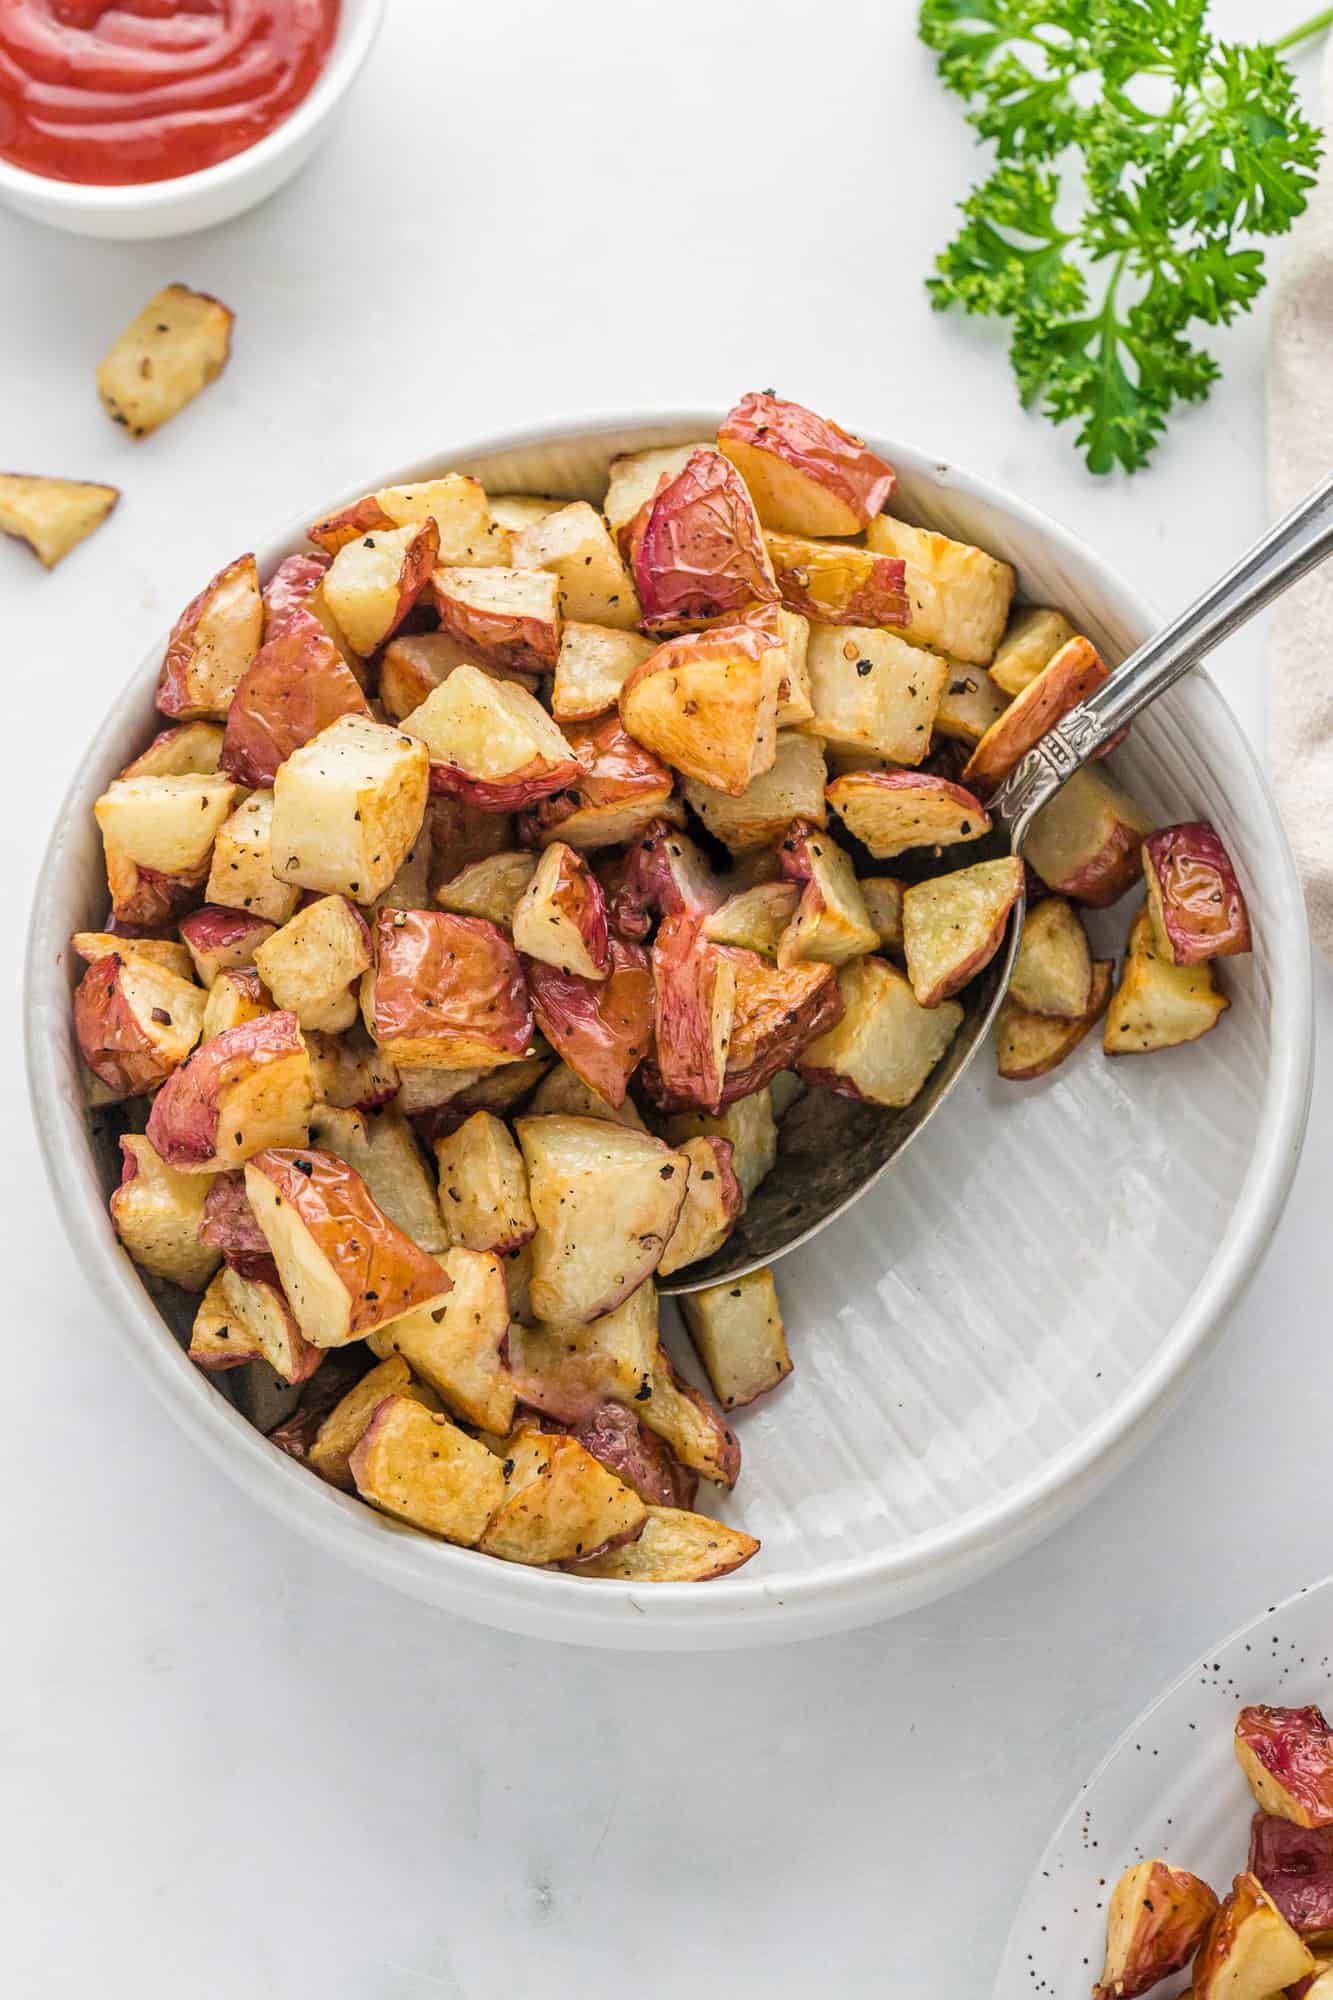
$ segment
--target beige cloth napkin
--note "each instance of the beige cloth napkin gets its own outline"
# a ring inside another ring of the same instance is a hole
[[[1333,960],[1333,563],[1325,563],[1300,585],[1278,599],[1272,611],[1268,658],[1269,759],[1275,790],[1302,879],[1313,936],[1325,955]],[[1272,515],[1276,519],[1333,470],[1333,150],[1329,151],[1307,213],[1299,220],[1274,293],[1268,369],[1268,476]],[[1333,40],[1330,36],[1323,62],[1323,118],[1333,137]]]

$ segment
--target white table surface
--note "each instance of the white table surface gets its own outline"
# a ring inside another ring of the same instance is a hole
[[[390,0],[388,25],[338,140],[262,210],[205,236],[146,247],[83,244],[0,215],[0,453],[7,465],[121,483],[119,513],[54,576],[0,545],[0,611],[8,742],[0,824],[16,946],[3,1096],[13,1143],[4,1201],[9,1257],[0,1729],[0,1990],[16,1999],[460,1999],[505,1992],[547,2000],[625,1983],[641,1995],[985,1995],[1015,1897],[1068,1794],[1142,1702],[1215,1635],[1333,1565],[1328,1506],[1333,1373],[1328,1331],[1329,1073],[1320,1072],[1306,1157],[1270,1257],[1187,1404],[1130,1472],[1063,1532],[977,1588],[895,1624],[783,1651],[660,1660],[545,1647],[457,1624],[387,1592],[296,1541],[187,1446],[134,1372],[67,1248],[36,1160],[18,1053],[17,939],[52,814],[89,729],[147,646],[217,563],[298,509],[430,448],[559,415],[713,403],[768,382],[852,424],[912,438],[1025,494],[1104,548],[1164,607],[1174,608],[1262,526],[1262,315],[1216,341],[1227,378],[1206,407],[1179,420],[1149,476],[1095,483],[1062,439],[1017,408],[997,334],[930,313],[920,284],[971,165],[965,130],[913,37],[909,1],[495,0],[473,7]],[[100,415],[91,376],[100,351],[161,281],[212,289],[239,314],[232,366],[184,417],[139,446]],[[1261,734],[1261,641],[1248,635],[1217,661],[1217,676],[1248,729]],[[1253,8],[1223,0],[1214,16],[1239,34]],[[1277,23],[1304,16],[1301,0],[1276,0]]]

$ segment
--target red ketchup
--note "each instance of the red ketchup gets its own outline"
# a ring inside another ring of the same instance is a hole
[[[86,184],[121,185],[160,181],[197,171],[244,151],[281,123],[308,94],[326,63],[338,23],[339,0],[0,0],[0,158],[44,177]]]

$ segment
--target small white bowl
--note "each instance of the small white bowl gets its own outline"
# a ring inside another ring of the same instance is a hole
[[[309,94],[278,127],[247,149],[205,170],[167,180],[120,186],[85,185],[37,175],[0,159],[0,202],[26,217],[77,234],[114,240],[145,240],[200,230],[225,221],[259,203],[289,179],[317,147],[371,50],[382,20],[385,0],[341,0],[340,22],[328,60]]]
[[[941,1114],[879,1186],[777,1269],[795,1374],[738,1421],[746,1467],[734,1502],[706,1487],[698,1505],[760,1535],[761,1555],[734,1576],[704,1585],[634,1586],[509,1565],[404,1529],[320,1481],[269,1444],[194,1365],[113,1235],[105,1203],[120,1163],[85,1111],[71,1021],[71,932],[102,925],[108,892],[92,802],[153,734],[160,641],[97,731],[62,806],[40,875],[28,947],[25,1030],[32,1104],[54,1193],[78,1260],[135,1360],[194,1440],[283,1521],[356,1566],[451,1613],[529,1635],[621,1648],[699,1649],[776,1642],[849,1628],[911,1608],[983,1574],[1065,1520],[1127,1461],[1182,1393],[1269,1242],[1299,1155],[1309,1100],[1312,1048],[1312,966],[1304,906],[1284,833],[1252,751],[1207,675],[1192,673],[1138,722],[1115,764],[1158,821],[1211,817],[1237,862],[1255,931],[1254,956],[1226,961],[1230,1011],[1201,1042],[1152,1057],[1105,1060],[1095,1037],[1053,1076],[1022,1087],[1000,1083],[984,1050]],[[1019,501],[908,446],[871,439],[900,474],[895,509],[1014,561],[1026,599],[1060,605],[1114,662],[1157,628],[1155,617],[1108,565],[1060,527]],[[601,499],[611,456],[714,434],[718,412],[553,429],[445,451],[313,506],[256,553],[263,574],[304,543],[304,525],[370,489],[464,468],[493,490]],[[1098,955],[1123,952],[1131,907],[1093,916]]]

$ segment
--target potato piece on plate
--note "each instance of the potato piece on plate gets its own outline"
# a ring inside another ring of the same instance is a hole
[[[1087,934],[1077,913],[1066,899],[1052,896],[1041,901],[1027,913],[1007,996],[1024,1012],[1067,1020],[1084,1018],[1092,1001],[1093,961]]]
[[[205,1041],[222,1032],[275,1011],[273,1000],[264,987],[257,971],[251,966],[232,968],[218,974],[207,993],[201,1030],[201,1040]]]
[[[1006,710],[1009,698],[1000,691],[986,670],[949,661],[949,672],[934,723],[935,735],[970,747],[975,746]]]
[[[809,1043],[832,1027],[843,1009],[834,965],[812,960],[776,968],[748,951],[731,948],[727,952],[736,974],[733,1021],[722,1095],[723,1104],[751,1097],[792,1064]]]
[[[651,953],[653,993],[654,1062],[662,1101],[676,1108],[691,1107],[716,1112],[721,1105],[735,1006],[736,972],[730,956],[704,939],[698,917],[674,916],[663,919]]]
[[[679,631],[742,613],[752,604],[776,603],[780,595],[753,501],[733,466],[718,451],[700,450],[672,477],[665,478],[656,489],[633,547],[634,578],[642,605],[644,629],[657,632]]]
[[[298,748],[345,714],[369,717],[370,710],[362,689],[317,618],[300,608],[292,613],[278,634],[263,645],[236,686],[228,709],[225,738],[220,763],[223,772],[240,784],[255,788],[270,788],[281,765]]]
[[[281,1381],[292,1385],[308,1380],[324,1359],[323,1350],[305,1340],[280,1286],[269,1275],[247,1274],[225,1265],[208,1286],[194,1319],[189,1350],[190,1359],[207,1372],[224,1371],[258,1359],[267,1362]]]
[[[1050,1072],[1067,1058],[1102,1017],[1110,997],[1114,968],[1112,960],[1093,962],[1089,1003],[1083,1015],[1072,1019],[1027,1012],[1007,994],[996,1019],[997,1070],[1002,1079],[1027,1082]]]
[[[689,1164],[685,1155],[646,1135],[598,1118],[520,1117],[515,1128],[528,1170],[529,1195],[538,1228],[533,1239],[532,1306],[541,1321],[583,1323],[615,1310],[656,1268],[679,1218],[685,1197]]]
[[[587,1117],[599,1117],[642,1131],[647,1129],[633,1101],[626,1097],[620,1105],[613,1105],[585,1082],[569,1064],[560,1062],[546,1074],[536,1089],[529,1107],[533,1115],[564,1114]],[[650,1001],[645,1000],[645,1019],[651,1027]]]
[[[1156,1858],[1139,1862],[1125,1871],[1116,1884],[1108,1904],[1106,1954],[1101,1976],[1093,1991],[1093,2000],[1135,2000],[1190,1960],[1218,1908],[1217,1896],[1201,1878]]]
[[[1177,824],[1151,834],[1142,846],[1142,860],[1147,889],[1147,906],[1158,953],[1178,966],[1251,951],[1251,933],[1245,900],[1228,852],[1209,821]]]
[[[705,1582],[730,1573],[756,1555],[761,1544],[751,1536],[702,1515],[681,1509],[650,1506],[644,1528],[636,1540],[585,1562],[570,1566],[576,1574],[635,1583]]]
[[[905,637],[879,628],[814,624],[811,631],[807,657],[814,715],[806,726],[811,733],[840,748],[866,751],[904,765],[920,765],[930,749],[931,734],[950,669],[946,659],[908,644]]]
[[[101,525],[121,496],[117,487],[54,477],[0,472],[0,531],[27,542],[45,568],[52,569],[75,547]]]
[[[606,624],[570,620],[563,625],[552,690],[552,713],[558,722],[596,719],[616,707],[621,688],[631,672],[655,650],[656,642],[633,631],[612,629]]]
[[[780,939],[795,916],[802,891],[797,882],[781,881],[761,883],[730,897],[704,919],[703,935],[713,942],[736,946],[776,960]]]
[[[122,1178],[109,1203],[112,1226],[134,1262],[142,1269],[190,1291],[202,1291],[218,1266],[220,1253],[200,1240],[199,1229],[210,1184],[203,1176],[178,1174],[162,1161],[144,1135],[121,1136]]]
[[[903,942],[902,907],[906,884],[890,876],[860,877],[859,885],[870,923],[876,931],[880,948],[901,954]]]
[[[776,618],[726,625],[668,640],[628,675],[619,697],[620,717],[631,736],[690,778],[738,797],[756,776],[772,768],[776,752],[776,712],[785,670],[785,651]]]
[[[802,1078],[867,1102],[902,1108],[911,1103],[946,1052],[963,1018],[963,1008],[951,1000],[932,1008],[921,1007],[906,976],[882,959],[872,956],[853,960],[837,972],[844,1012],[835,1026],[807,1046],[796,1065]]]
[[[407,1120],[394,1105],[371,1109],[369,1113],[317,1102],[310,1119],[311,1146],[340,1157],[360,1175],[378,1207],[419,1247],[435,1256],[444,1251],[450,1240],[442,1225],[433,1182]]]
[[[919,1004],[933,1009],[977,976],[993,958],[1004,940],[1009,916],[1024,888],[1023,863],[1016,857],[1004,857],[934,877],[906,889],[903,901],[904,948],[909,979]]]
[[[918,846],[942,847],[981,838],[991,830],[991,820],[977,798],[961,786],[932,774],[901,771],[858,771],[845,773],[829,783],[825,796],[852,835],[877,859],[890,859]]]
[[[685,787],[686,798],[710,834],[724,843],[733,854],[745,854],[775,845],[795,818],[821,828],[826,822],[825,794],[827,771],[821,741],[799,731],[783,731],[777,736],[772,767],[745,786],[735,797],[710,785],[690,780]]]
[[[1023,847],[1026,859],[1046,888],[1093,907],[1106,907],[1126,893],[1140,875],[1140,844],[1152,830],[1152,821],[1131,795],[1098,765],[1087,765],[1074,773],[1033,819]]]
[[[512,540],[512,566],[518,569],[537,569],[554,573],[559,585],[559,609],[562,617],[632,632],[639,622],[640,608],[636,588],[602,516],[585,501],[568,504],[516,533]]]
[[[664,1349],[659,1345],[650,1379],[650,1395],[635,1407],[641,1421],[665,1440],[678,1461],[713,1482],[732,1488],[740,1474],[741,1452],[738,1440],[705,1396],[676,1371]]]
[[[436,525],[440,563],[480,566],[500,564],[507,560],[507,534],[494,522],[484,489],[476,479],[456,472],[377,491],[311,526],[308,538],[331,555],[371,531],[419,526],[429,519]]]
[[[515,683],[497,680],[480,667],[462,664],[403,722],[403,729],[423,741],[429,753],[432,790],[456,797],[482,810],[504,812],[518,809],[569,785],[580,776],[580,765],[557,725],[531,694]]]
[[[562,793],[540,801],[524,819],[525,830],[536,846],[558,838],[583,852],[639,839],[657,819],[683,824],[684,813],[673,798],[673,774],[669,767],[635,740],[616,713],[592,724],[570,724],[564,734],[582,769],[578,778]]]
[[[1306,1828],[1333,1827],[1333,1733],[1318,1706],[1284,1707],[1250,1704],[1238,1711],[1234,1732],[1235,1754],[1260,1810]]]
[[[1075,635],[1074,628],[1062,613],[1052,608],[1024,606],[1015,611],[994,656],[990,669],[991,679],[1002,692],[1012,697],[1019,695]]]
[[[865,528],[887,503],[896,488],[895,471],[856,436],[800,405],[762,391],[744,395],[718,428],[718,444],[745,481],[765,527],[801,536],[851,536]]]
[[[470,863],[436,890],[435,900],[441,907],[456,914],[480,918],[506,929],[511,929],[515,910],[535,873],[537,861],[529,851],[505,851]]]
[[[1179,967],[1158,953],[1147,911],[1141,909],[1132,926],[1120,983],[1111,999],[1103,1034],[1106,1054],[1147,1053],[1193,1041],[1213,1029],[1230,1002],[1218,988],[1209,961]]]
[[[312,1147],[268,1148],[250,1158],[246,1168],[246,1193],[268,1243],[293,1311],[305,1337],[320,1347],[338,1346],[358,1338],[419,1307],[441,1308],[451,1282],[441,1266],[397,1227],[372,1198],[362,1178],[346,1162]]]
[[[273,872],[283,881],[330,894],[347,895],[362,904],[372,903],[392,881],[421,829],[428,794],[429,761],[425,745],[413,737],[362,716],[344,715],[290,755],[275,777],[271,831]]]
[[[366,534],[340,548],[320,586],[322,597],[354,651],[365,658],[392,635],[427,586],[437,558],[439,536],[433,519],[421,523]]]
[[[250,917],[281,925],[293,913],[300,898],[300,888],[278,880],[274,874],[272,839],[274,801],[272,792],[263,791],[251,794],[228,817],[219,830],[213,848],[205,893],[207,904],[245,912]]]
[[[256,949],[275,933],[275,924],[247,912],[218,905],[206,905],[180,919],[179,930],[187,961],[204,986],[209,987],[222,972],[253,965]]]
[[[682,1146],[693,1137],[719,1137],[731,1143],[731,1165],[747,1201],[776,1163],[778,1137],[771,1092],[767,1085],[725,1104],[718,1114],[690,1112],[672,1114],[666,1121],[666,1134],[673,1145]],[[819,976],[827,977],[821,967]]]
[[[570,1322],[515,1326],[509,1328],[510,1367],[521,1400],[563,1424],[581,1425],[609,1398],[639,1408],[649,1392],[658,1346],[658,1305],[654,1285],[644,1282],[619,1307],[589,1323]]]
[[[986,793],[996,788],[1003,779],[1059,720],[1085,700],[1109,678],[1109,671],[1089,641],[1077,636],[1069,641],[999,716],[978,743],[962,773],[963,782]]]
[[[806,959],[836,965],[878,948],[878,935],[871,923],[850,859],[829,835],[798,822],[790,828],[781,848],[784,872],[804,885],[798,908],[778,945],[777,962],[784,971]]]
[[[350,1468],[350,1457],[363,1436],[379,1404],[390,1396],[401,1396],[420,1403],[429,1410],[438,1407],[433,1392],[416,1381],[406,1360],[395,1354],[368,1370],[326,1414],[309,1446],[306,1461],[320,1478],[346,1492],[356,1491]]]
[[[584,979],[601,979],[611,968],[606,907],[600,883],[578,851],[558,840],[543,850],[536,870],[514,910],[511,927],[515,948],[527,956]]]
[[[664,480],[673,480],[698,452],[707,452],[716,449],[710,442],[702,442],[619,455],[610,461],[608,488],[602,511],[622,552],[629,561],[629,533],[637,518],[648,506]]]
[[[512,1423],[516,1398],[515,1382],[504,1359],[511,1311],[503,1262],[496,1255],[456,1245],[446,1251],[441,1261],[452,1286],[446,1299],[410,1312],[369,1335],[369,1344],[377,1354],[399,1353],[425,1383],[461,1420],[504,1434]]]
[[[255,951],[255,967],[279,1007],[294,1012],[302,1028],[337,1033],[351,1026],[358,1014],[356,983],[371,963],[369,927],[357,908],[343,896],[326,896],[307,904]]]
[[[531,1239],[537,1226],[529,1198],[527,1174],[520,1151],[505,1123],[487,1111],[477,1111],[455,1132],[435,1143],[439,1183],[438,1204],[447,1241],[477,1251],[493,1251],[502,1255]]]
[[[154,776],[210,775],[217,773],[224,736],[223,728],[217,722],[196,720],[166,727],[157,734],[146,749],[118,774],[123,779]]]
[[[311,1067],[294,1014],[276,1011],[215,1036],[198,1047],[187,1065],[175,1070],[155,1097],[146,1135],[165,1162],[183,1172],[216,1172],[238,1167],[264,1148],[300,1145],[305,1140],[313,1098]]]
[[[911,617],[902,561],[845,543],[828,543],[798,536],[769,532],[764,539],[776,576],[783,605],[789,610],[826,625],[851,625],[861,627],[906,627]]]
[[[644,1502],[569,1435],[552,1435],[526,1426],[511,1444],[506,1462],[505,1496],[478,1544],[484,1552],[505,1560],[539,1566],[600,1553],[635,1537],[647,1517]]]
[[[1195,2000],[1268,2000],[1316,1969],[1314,1957],[1252,1874],[1237,1874],[1232,1889],[1210,1921],[1193,1963],[1191,1992]]]
[[[792,1367],[772,1272],[765,1268],[682,1297],[680,1303],[686,1326],[720,1405],[726,1411],[752,1403],[791,1373]]]
[[[85,972],[74,995],[74,1029],[83,1061],[117,1099],[138,1095],[164,1082],[187,1059],[201,1032],[206,997],[198,987],[141,955],[116,951],[95,960]]]
[[[867,546],[876,553],[904,559],[912,616],[906,632],[913,644],[936,649],[959,661],[986,667],[991,662],[1003,632],[1015,586],[1014,568],[974,547],[881,513],[867,527]]]
[[[391,1395],[380,1402],[348,1463],[358,1493],[373,1506],[424,1531],[465,1546],[475,1546],[504,1497],[505,1483],[500,1461],[483,1444],[465,1434],[444,1415],[433,1413],[411,1398]]]
[[[487,1069],[519,1060],[532,1045],[532,1011],[520,963],[509,939],[497,926],[480,920],[431,911],[381,911],[375,926],[375,966],[363,980],[362,1007],[368,1032],[399,1068]]]
[[[690,1161],[685,1203],[660,1264],[659,1273],[662,1277],[711,1255],[726,1241],[744,1205],[744,1197],[731,1165],[731,1142],[714,1137],[698,1137],[687,1140],[680,1149]]]
[[[558,658],[560,633],[559,582],[555,575],[542,569],[456,567],[438,568],[430,582],[442,628],[473,651],[475,657],[489,667],[508,667],[535,674],[552,671]]]
[[[234,314],[218,299],[180,284],[170,284],[154,295],[102,358],[96,372],[97,390],[108,415],[134,438],[142,438],[173,417],[221,373],[229,357]]]

